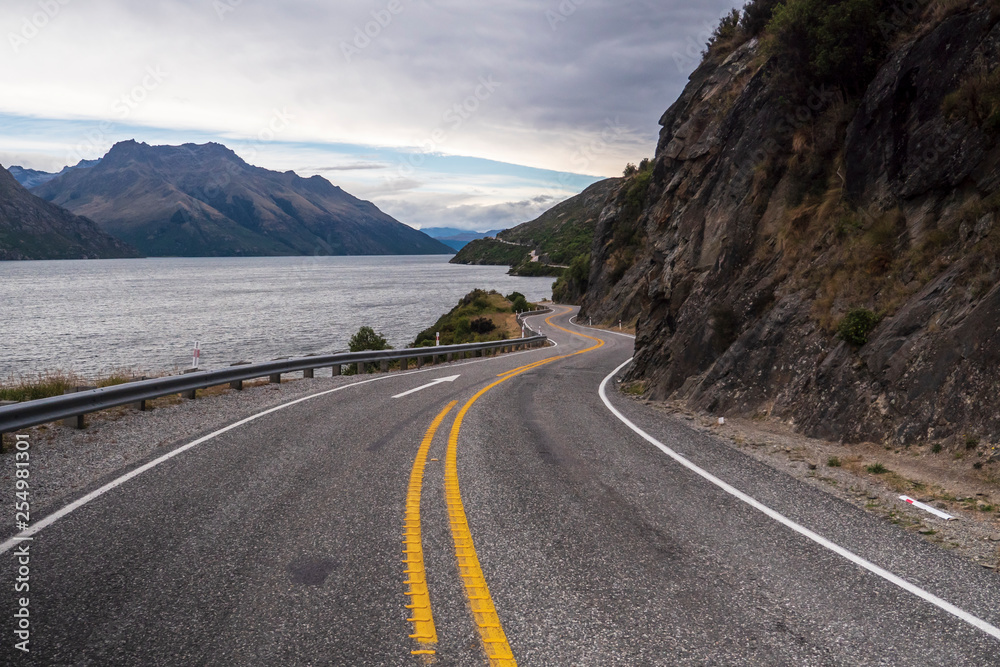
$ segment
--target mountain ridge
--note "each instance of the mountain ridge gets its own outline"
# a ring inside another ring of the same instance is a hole
[[[229,148],[219,143],[152,146],[132,140],[118,143],[91,169],[69,171],[33,189],[35,194],[94,220],[105,231],[132,244],[150,256],[357,255],[414,254],[450,254],[453,250],[387,215],[370,202],[359,200],[318,175],[303,179],[292,171],[278,172],[250,165]]]
[[[138,257],[139,253],[133,248],[101,231],[94,222],[34,196],[26,189],[5,169],[0,168],[0,260],[82,259]]]

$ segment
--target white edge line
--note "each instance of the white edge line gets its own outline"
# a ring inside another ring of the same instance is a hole
[[[569,320],[570,323],[577,327],[591,331],[607,333],[632,339],[635,340],[635,335],[629,334],[622,332],[617,332],[610,330],[587,326],[572,321],[578,316],[574,314]]]
[[[1000,641],[1000,629],[967,612],[849,551],[786,517],[692,463],[639,428],[612,405],[607,396],[606,387],[610,379],[633,360],[630,358],[605,377],[599,388],[599,394],[606,407],[622,422],[641,437],[696,474],[776,521],[814,542],[892,583],[906,591],[934,605]]]
[[[18,544],[30,538],[52,524],[95,499],[143,473],[184,452],[229,431],[259,418],[303,402],[350,388],[378,381],[399,378],[420,373],[443,371],[459,366],[496,361],[548,348],[538,348],[487,359],[480,359],[451,364],[446,368],[433,367],[397,374],[386,375],[345,385],[305,396],[273,407],[242,419],[179,447],[117,478],[43,518],[0,544],[0,554],[5,553]]]

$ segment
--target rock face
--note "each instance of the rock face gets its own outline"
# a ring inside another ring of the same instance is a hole
[[[95,167],[68,171],[34,189],[35,194],[94,220],[107,232],[130,243],[149,256],[207,256],[451,254],[452,249],[380,211],[374,204],[357,199],[319,176],[303,178],[290,171],[281,173],[251,166],[222,144],[157,146],[131,141],[117,143]]]
[[[92,221],[75,215],[66,210],[40,199],[24,189],[6,169],[0,168],[0,260],[117,258],[138,256],[137,251],[126,244],[102,232]]]
[[[792,422],[808,434],[850,441],[880,439],[902,443],[964,434],[1000,442],[1000,177],[998,131],[947,110],[954,93],[972,76],[992,77],[1000,65],[1000,26],[991,10],[977,5],[917,25],[899,40],[860,99],[847,100],[836,90],[814,89],[796,105],[788,105],[756,40],[742,45],[723,60],[709,58],[696,70],[683,94],[664,116],[652,175],[638,214],[620,197],[606,208],[596,228],[584,313],[597,319],[636,321],[638,336],[630,379],[646,381],[651,398],[673,397],[718,414],[771,415]],[[837,338],[837,325],[846,313],[862,307],[882,316],[865,344],[857,348]],[[615,256],[628,236],[635,259],[623,267]]]

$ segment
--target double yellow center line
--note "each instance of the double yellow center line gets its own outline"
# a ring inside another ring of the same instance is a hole
[[[524,372],[563,359],[595,350],[604,345],[603,340],[571,331],[552,323],[551,318],[570,311],[564,311],[546,318],[546,324],[571,334],[594,341],[595,345],[573,353],[548,358],[499,374],[499,379],[480,390],[462,406],[455,418],[449,435],[444,474],[445,495],[456,556],[467,599],[490,665],[494,667],[513,667],[517,664],[499,618],[477,556],[460,492],[457,470],[458,440],[464,418],[473,405],[491,389]],[[451,402],[437,415],[425,434],[413,465],[407,497],[404,536],[404,549],[409,599],[414,632],[411,636],[421,647],[410,652],[416,655],[434,656],[437,639],[424,567],[420,528],[420,500],[423,476],[430,447],[438,428],[457,402]]]

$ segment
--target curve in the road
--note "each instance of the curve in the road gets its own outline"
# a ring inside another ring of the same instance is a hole
[[[611,379],[633,360],[628,359],[605,377],[599,387],[599,395],[604,404],[612,414],[634,432],[680,464],[717,487],[797,533],[855,564],[971,625],[996,639],[1000,639],[1000,629],[861,557],[799,524],[732,486],[693,463],[640,428],[614,407],[608,398],[606,388]]]
[[[341,391],[380,381],[442,370],[432,367],[401,373],[387,374],[308,395],[273,407],[242,419],[179,447],[120,476],[41,519],[0,544],[0,554],[6,553],[19,544],[32,539],[39,532],[92,501],[136,477],[189,450],[228,432],[266,416],[293,406]],[[449,368],[467,365],[486,363],[494,359],[489,358],[450,364]],[[519,352],[509,353],[507,357],[536,352],[536,349]]]
[[[567,309],[546,318],[546,323],[569,334],[596,342],[593,346],[567,354],[546,358],[511,370],[499,375],[499,379],[482,388],[465,403],[456,415],[449,437],[445,466],[445,495],[459,572],[471,611],[490,664],[495,667],[513,667],[517,664],[497,612],[477,555],[461,496],[457,471],[458,442],[464,417],[477,401],[493,388],[525,372],[559,360],[590,352],[604,346],[603,340],[568,330],[554,324],[550,318],[565,314],[572,309]],[[445,412],[438,416],[443,419]]]

